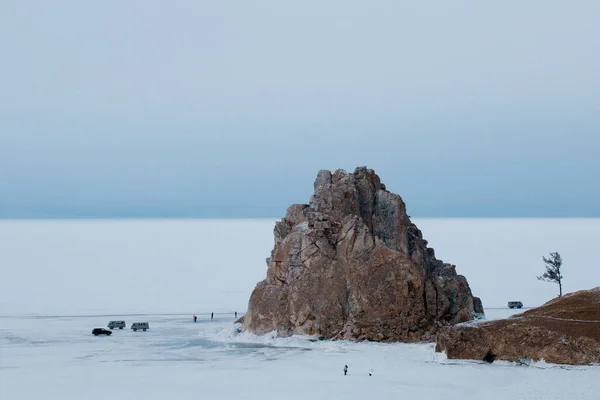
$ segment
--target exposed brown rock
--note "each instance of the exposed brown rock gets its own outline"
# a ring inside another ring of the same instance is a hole
[[[432,248],[428,248],[420,230],[411,222],[401,197],[388,191],[374,172],[362,166],[351,173],[339,170],[334,173],[324,170],[318,173],[309,204],[296,204],[289,207],[284,218],[274,226],[275,245],[268,260],[267,279],[258,283],[251,296],[242,329],[257,333],[266,333],[276,329],[279,335],[307,334],[330,338],[384,341],[408,341],[431,340],[440,326],[472,320],[474,313],[474,300],[466,279],[456,273],[455,266],[436,259]]]
[[[474,308],[474,312],[482,316],[483,316],[484,312],[484,310],[482,302],[480,298],[474,296],[473,298]]]
[[[590,290],[575,292],[553,300],[540,307],[530,310],[507,319],[463,324],[445,328],[438,333],[436,351],[445,352],[448,358],[459,358],[491,361],[498,360],[520,361],[526,359],[538,361],[542,359],[547,362],[565,364],[582,364],[600,363],[600,287]]]

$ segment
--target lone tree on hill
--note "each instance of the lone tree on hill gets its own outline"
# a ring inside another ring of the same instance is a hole
[[[537,279],[548,282],[553,282],[559,284],[559,297],[563,296],[562,295],[562,281],[563,277],[561,274],[562,258],[558,252],[551,252],[549,258],[542,257],[546,267],[546,272],[542,276],[538,276]]]

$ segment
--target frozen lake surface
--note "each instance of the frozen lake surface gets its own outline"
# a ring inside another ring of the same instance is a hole
[[[245,310],[249,296],[256,283],[266,277],[266,260],[272,248],[274,220],[47,220],[0,221],[0,315],[67,315],[92,314],[228,312]],[[413,218],[439,259],[457,265],[457,272],[466,276],[474,294],[482,298],[485,307],[505,307],[508,301],[519,300],[526,306],[539,306],[558,294],[557,286],[535,279],[544,272],[542,257],[553,251],[559,251],[564,260],[564,293],[600,285],[600,270],[591,259],[591,251],[596,248],[600,233],[600,219],[421,219]]]
[[[244,312],[253,286],[267,274],[265,260],[273,246],[273,220],[169,220],[81,221],[0,221],[0,399],[24,399],[48,398],[73,399],[126,398],[157,399],[173,398],[268,399],[342,398],[347,399],[383,398],[504,399],[597,399],[600,392],[600,367],[566,367],[539,363],[528,366],[499,362],[490,365],[482,362],[448,360],[435,352],[432,344],[389,344],[313,341],[306,337],[280,338],[236,333],[233,311]],[[440,259],[457,265],[457,271],[466,276],[475,295],[482,297],[488,319],[501,318],[519,311],[502,308],[510,300],[522,300],[526,307],[537,306],[556,296],[556,286],[535,280],[543,271],[541,256],[558,250],[564,258],[565,292],[594,287],[600,283],[600,272],[590,255],[600,237],[600,219],[523,220],[519,219],[414,219]],[[113,319],[150,322],[150,331],[115,330],[111,337],[93,337],[91,329],[104,326]],[[349,365],[349,376],[342,376],[343,365]],[[200,317],[197,324],[190,319],[195,312]],[[216,312],[213,322],[208,313]]]
[[[216,315],[213,321],[206,315],[201,315],[197,323],[193,323],[190,315],[142,315],[136,316],[0,317],[0,399],[35,399],[44,398],[81,399],[129,398],[152,399],[176,398],[181,399],[307,399],[333,398],[356,399],[416,398],[431,399],[598,399],[600,367],[567,367],[539,363],[532,366],[522,366],[502,362],[490,363],[448,360],[442,355],[434,353],[434,344],[381,344],[338,341],[312,341],[307,337],[278,338],[238,334],[231,315]],[[110,319],[126,319],[127,329],[113,331],[113,335],[96,337],[91,334],[92,327],[105,327]],[[146,332],[134,332],[129,329],[131,322],[148,321],[151,329]],[[511,310],[488,310],[492,318],[512,314]],[[342,368],[346,364],[350,367],[348,376],[343,375]]]

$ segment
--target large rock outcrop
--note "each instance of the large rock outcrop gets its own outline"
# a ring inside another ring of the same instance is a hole
[[[553,300],[540,307],[530,310],[507,319],[500,320],[472,322],[445,328],[438,333],[436,351],[445,353],[450,358],[484,360],[490,362],[497,360],[521,361],[526,360],[542,360],[553,363],[581,365],[600,362],[600,286],[595,289],[575,292]]]
[[[455,266],[436,259],[432,248],[428,248],[420,230],[411,222],[401,196],[388,192],[374,171],[361,167],[352,172],[320,170],[314,184],[314,191],[309,204],[296,204],[289,207],[284,218],[274,228],[275,245],[268,260],[267,279],[258,283],[251,296],[243,325],[244,330],[263,334],[277,329],[279,335],[306,334],[327,338],[384,341],[409,341],[432,340],[435,333],[442,326],[472,320],[474,315],[474,302],[480,306],[480,302],[473,297],[466,279],[456,273]]]

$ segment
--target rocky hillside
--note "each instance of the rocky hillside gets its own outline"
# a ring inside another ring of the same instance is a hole
[[[450,358],[485,360],[491,362],[495,360],[519,361],[523,359],[542,360],[553,363],[570,364],[579,364],[600,363],[600,287],[590,290],[575,292],[553,300],[540,307],[530,310],[507,319],[458,325],[444,329],[438,334],[436,351],[445,353]]]
[[[334,173],[324,170],[319,172],[314,184],[314,192],[308,204],[296,204],[289,207],[285,216],[274,228],[275,245],[267,262],[267,279],[258,283],[251,296],[243,324],[243,330],[260,333],[277,330],[279,335],[306,334],[329,338],[383,341],[409,341],[432,340],[439,327],[471,320],[477,313],[483,313],[481,302],[472,296],[467,280],[456,272],[455,266],[438,260],[419,229],[411,222],[401,197],[388,191],[374,172],[362,166],[351,173],[339,170]]]

